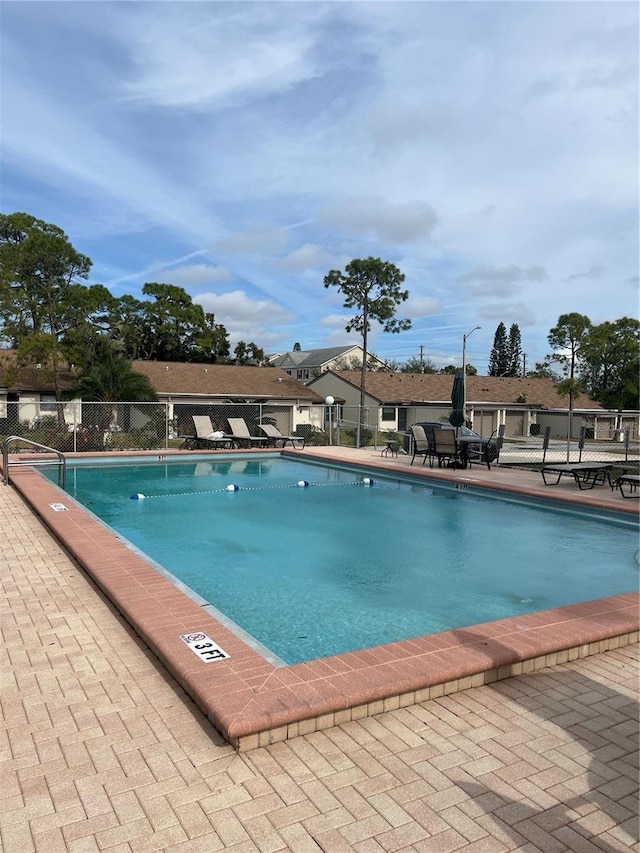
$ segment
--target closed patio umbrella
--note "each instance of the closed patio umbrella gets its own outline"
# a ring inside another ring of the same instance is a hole
[[[465,424],[465,413],[464,384],[462,371],[458,371],[455,375],[451,395],[452,411],[449,417],[449,421],[453,426],[457,428]]]

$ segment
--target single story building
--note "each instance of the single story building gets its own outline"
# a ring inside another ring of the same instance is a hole
[[[161,401],[170,407],[169,417],[174,421],[176,433],[182,434],[190,429],[189,417],[207,407],[215,428],[225,429],[226,417],[244,417],[248,411],[252,412],[250,419],[258,423],[265,417],[269,417],[283,433],[289,434],[302,424],[311,424],[319,428],[323,427],[323,410],[317,406],[325,401],[317,393],[278,368],[151,361],[134,361],[131,366],[136,372],[146,375]]]
[[[156,415],[169,424],[167,433],[170,438],[193,431],[192,414],[210,414],[214,428],[226,430],[226,417],[246,417],[253,426],[266,418],[284,433],[290,434],[301,424],[310,424],[321,429],[324,422],[324,400],[314,391],[278,368],[149,361],[133,361],[132,369],[148,378],[158,397],[158,403],[121,404],[88,402],[77,399],[57,402],[53,370],[47,364],[16,367],[14,350],[0,350],[0,435],[25,434],[25,430],[37,430],[45,423],[53,423],[73,431],[81,426],[97,430],[142,430]],[[61,393],[75,382],[75,371],[64,367],[58,370],[57,385]]]
[[[519,437],[540,434],[550,425],[552,435],[566,435],[568,424],[568,398],[558,394],[556,384],[551,379],[518,377],[490,377],[474,375],[466,377],[467,414],[472,428],[484,435],[489,435],[504,425],[506,437]],[[368,372],[366,379],[365,407],[369,408],[367,426],[372,429],[404,432],[412,423],[447,420],[451,410],[451,393],[454,376],[447,374],[431,374]],[[581,427],[586,427],[591,438],[612,439],[628,428],[632,439],[638,439],[638,412],[617,413],[606,410],[584,393],[574,399],[572,415],[572,431],[574,438],[579,436]],[[328,371],[308,383],[323,398],[328,395],[345,400],[339,411],[341,422],[349,426],[357,421],[357,412],[360,401],[360,371]]]
[[[81,421],[81,400],[73,400],[61,403],[57,401],[53,371],[45,364],[34,364],[17,368],[14,350],[0,350],[0,434],[5,435],[15,433],[18,429],[20,424],[34,426],[47,417],[57,418],[62,417],[69,427]],[[74,380],[74,374],[63,366],[58,372],[58,387],[65,390]]]

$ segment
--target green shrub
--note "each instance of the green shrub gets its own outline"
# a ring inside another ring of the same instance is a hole
[[[294,436],[304,437],[305,441],[305,444],[319,446],[328,444],[328,433],[318,428],[311,424],[299,424],[293,433]]]
[[[156,449],[164,447],[164,440],[157,439],[157,436],[146,430],[133,430],[130,432],[112,432],[108,437],[104,449],[109,450],[123,450]]]
[[[304,437],[308,442],[313,434],[318,430],[313,424],[299,424],[296,428],[293,434],[297,436]]]
[[[36,429],[30,431],[23,437],[29,440],[53,449],[63,452],[73,452],[73,433],[67,432],[62,432],[51,429]],[[24,445],[22,449],[28,450],[28,445]]]
[[[374,435],[373,430],[363,426],[360,427],[360,446],[365,447],[370,445]],[[355,446],[357,439],[357,428],[348,428],[343,430],[343,434],[349,439],[349,446]]]

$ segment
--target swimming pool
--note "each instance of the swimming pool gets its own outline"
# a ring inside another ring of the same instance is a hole
[[[288,664],[521,614],[632,591],[637,588],[637,525],[631,520],[595,512],[565,511],[539,503],[489,497],[477,490],[467,491],[444,485],[373,473],[374,486],[363,485],[367,473],[355,469],[255,455],[251,457],[202,462],[71,468],[66,490],[106,523]],[[145,500],[131,500],[131,494],[145,494]]]

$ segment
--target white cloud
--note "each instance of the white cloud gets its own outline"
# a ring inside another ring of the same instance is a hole
[[[252,4],[249,14],[234,4],[216,3],[201,4],[163,3],[154,5],[152,16],[144,6],[129,16],[132,33],[136,38],[136,56],[130,79],[122,78],[121,87],[125,97],[168,108],[204,108],[277,93],[315,75],[315,68],[311,53],[314,41],[312,23],[315,13],[290,7],[285,27],[281,15],[267,4]]]
[[[293,314],[271,301],[250,298],[244,290],[236,290],[224,294],[208,293],[198,294],[194,299],[204,308],[205,312],[214,314],[216,322],[224,324],[233,345],[239,340],[252,341],[262,347],[288,338],[282,327],[291,322]]]
[[[419,318],[436,315],[441,310],[441,306],[438,300],[431,297],[419,297],[417,298],[410,298],[402,306],[399,310],[399,314],[406,315],[412,318]]]
[[[514,323],[518,324],[521,328],[534,326],[536,322],[536,316],[524,303],[520,303],[494,304],[490,304],[483,307],[479,314],[480,318],[488,321],[493,320],[497,323],[502,322],[508,326]]]
[[[273,263],[275,267],[293,272],[323,271],[324,274],[336,265],[336,259],[328,253],[320,246],[316,244],[306,243]]]
[[[566,277],[565,281],[569,282],[581,279],[593,279],[600,278],[604,272],[604,268],[600,265],[595,265],[583,272],[574,273]]]
[[[347,324],[351,318],[352,315],[329,314],[320,319],[320,324],[323,328],[332,329],[340,329],[344,331]]]
[[[522,284],[530,282],[539,283],[547,279],[548,275],[545,269],[535,264],[525,268],[514,265],[509,265],[504,267],[494,267],[484,266],[475,268],[460,276],[458,280],[465,285],[468,281],[471,292],[485,295],[500,296],[507,298],[511,297],[514,291],[518,290]]]
[[[329,205],[322,209],[319,216],[321,222],[328,227],[354,235],[366,235],[371,234],[383,240],[401,244],[429,238],[438,221],[438,215],[429,204],[419,201],[408,201],[402,204],[391,205],[379,196],[366,198],[346,200],[334,205]]]
[[[255,253],[268,255],[281,252],[285,249],[288,241],[287,231],[282,229],[275,229],[262,224],[255,224],[245,231],[232,233],[218,239],[215,244],[216,251],[234,254]]]
[[[229,282],[234,276],[227,267],[222,265],[217,266],[205,264],[192,264],[172,268],[167,275],[171,278],[172,283],[185,287],[192,286],[196,287],[209,285],[218,282]]]
[[[404,149],[422,145],[435,137],[445,137],[454,131],[456,123],[451,107],[432,101],[427,105],[422,98],[416,98],[412,101],[382,98],[373,105],[368,119],[370,124],[372,140],[378,149]]]

